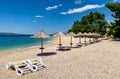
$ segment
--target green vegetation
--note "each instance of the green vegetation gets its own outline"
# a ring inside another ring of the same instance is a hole
[[[105,15],[99,12],[91,12],[87,15],[83,16],[81,20],[79,22],[78,20],[74,22],[73,26],[72,27],[68,32],[72,32],[76,33],[80,32],[84,33],[82,32],[88,32],[86,33],[90,32],[99,33],[103,35],[106,34],[106,28],[109,28],[110,29],[108,33],[107,33],[109,36],[112,35],[117,38],[120,38],[120,3],[108,3],[104,5],[114,13],[112,15],[115,19],[115,21],[111,23],[110,22],[109,26],[105,18]]]
[[[111,23],[109,35],[113,35],[115,37],[120,38],[120,3],[107,3],[105,6],[111,10],[113,12],[115,12],[111,15],[115,18],[115,21]]]
[[[81,21],[75,21],[72,28],[68,31],[70,32],[71,31],[75,33],[82,32],[88,32],[86,33],[90,32],[94,32],[102,34],[102,35],[106,33],[107,21],[105,19],[105,15],[98,12],[91,12],[87,15],[82,17]]]

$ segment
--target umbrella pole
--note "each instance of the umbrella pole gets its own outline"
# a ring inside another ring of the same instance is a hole
[[[85,38],[85,41],[84,42],[86,46],[86,36]]]
[[[84,41],[86,44],[86,38],[85,36],[85,41]]]
[[[72,48],[72,43],[73,45],[72,40],[72,36],[70,37],[71,39],[71,43],[70,44]]]
[[[62,46],[61,41],[61,35],[59,38],[59,47],[61,47]]]
[[[91,37],[89,37],[89,41],[91,44]]]
[[[81,43],[81,37],[79,37],[79,43]]]
[[[41,53],[43,53],[43,48],[44,50],[43,45],[43,38],[41,38],[41,46],[40,50],[41,48]]]

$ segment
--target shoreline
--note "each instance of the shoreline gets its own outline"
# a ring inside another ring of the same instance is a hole
[[[4,53],[11,52],[20,51],[24,50],[22,51],[29,49],[39,48],[41,46],[39,45],[35,45],[31,46],[27,46],[18,48],[15,48],[11,49],[13,48],[2,50],[0,50],[0,53]],[[43,45],[46,46],[52,43],[53,40],[54,42],[53,38],[52,40],[50,39],[49,41],[51,42],[45,41],[47,42]]]
[[[0,39],[1,39],[0,42],[1,43],[0,46],[0,52],[17,50],[31,47],[35,46],[39,46],[41,42],[40,38],[32,38],[29,36],[28,35],[14,36],[10,35],[12,36],[1,36]],[[44,44],[50,43],[48,42],[52,40],[51,38],[45,38],[44,40]]]

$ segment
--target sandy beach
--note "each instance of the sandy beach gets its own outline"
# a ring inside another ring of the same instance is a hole
[[[22,49],[17,50],[0,52],[0,79],[120,79],[120,49],[120,42],[118,41],[103,40],[100,42],[86,46],[87,47],[75,48],[69,51],[56,51],[58,44],[58,39],[56,39],[49,44],[45,45],[45,49],[44,52],[51,52],[51,54],[44,56],[37,55],[40,53],[39,47],[34,47]],[[15,71],[13,70],[7,70],[5,66],[8,62],[34,58],[37,58],[40,57],[44,60],[43,61],[47,67],[42,69],[38,71],[33,73],[31,72],[29,72],[22,76],[17,76]],[[62,44],[65,45],[69,45],[70,37],[66,37],[62,38]],[[73,41],[74,44],[78,42],[78,38],[74,38]]]

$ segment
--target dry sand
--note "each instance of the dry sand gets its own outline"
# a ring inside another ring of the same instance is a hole
[[[56,54],[45,56],[38,56],[37,54],[41,53],[40,52],[39,47],[33,47],[24,49],[9,51],[4,52],[0,52],[0,79],[120,79],[120,42],[116,41],[102,40],[101,42],[89,45],[85,47],[77,48],[75,48],[70,51],[56,51],[57,43],[58,45],[58,41],[57,39],[48,44],[49,45],[45,45],[45,49],[44,52],[53,52]],[[13,70],[7,70],[5,66],[7,63],[8,62],[21,60],[33,58],[38,58],[36,57],[40,57],[44,60],[42,61],[48,66],[38,71],[33,73],[31,72],[29,72],[22,76],[17,76],[15,71]],[[63,44],[65,45],[69,45],[69,37],[64,37],[62,41]],[[72,40],[75,42],[73,43],[77,43],[78,41],[78,39],[76,38]]]

